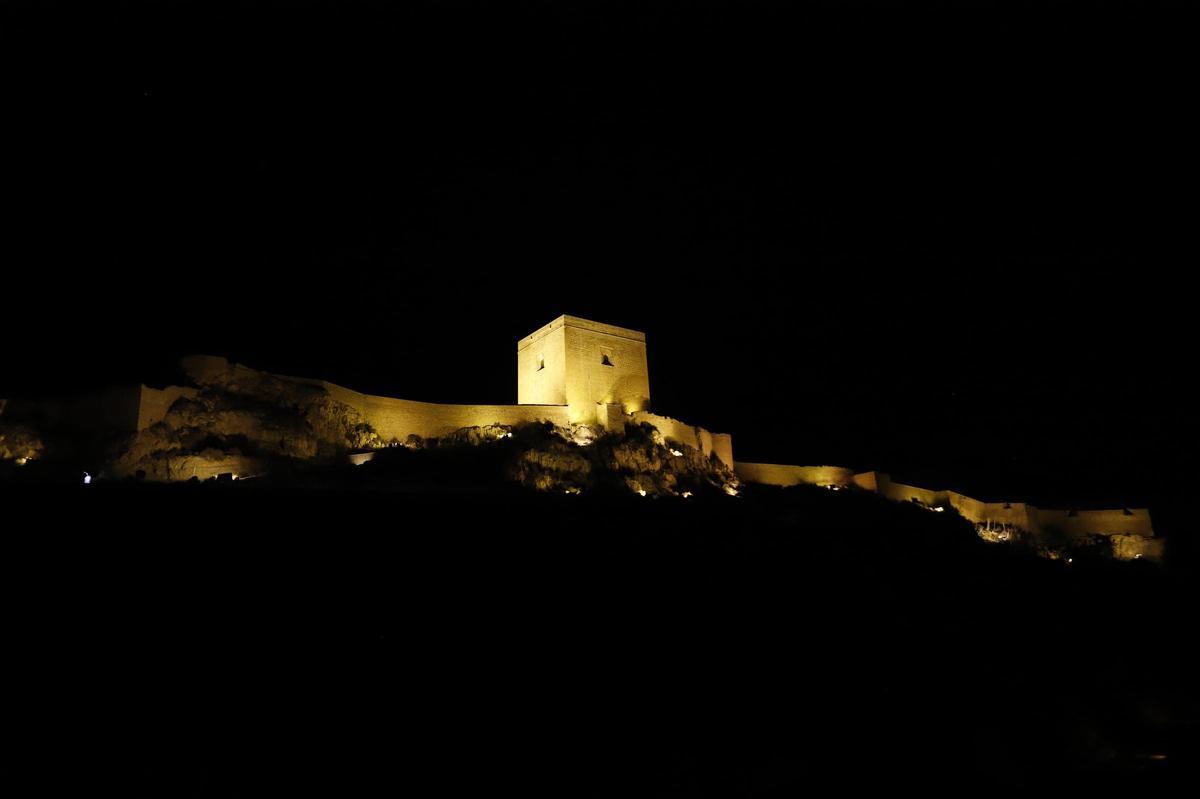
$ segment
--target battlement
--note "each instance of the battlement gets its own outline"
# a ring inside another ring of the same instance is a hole
[[[568,315],[562,315],[530,334],[519,340],[517,346],[519,350],[542,338],[546,335],[561,327],[571,327],[579,329],[645,343],[646,338],[643,332]]]

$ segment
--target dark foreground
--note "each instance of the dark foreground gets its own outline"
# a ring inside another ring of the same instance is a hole
[[[805,490],[683,500],[542,496],[492,486],[457,491],[299,488],[252,481],[227,485],[42,487],[1,483],[10,695],[19,742],[13,774],[45,796],[80,790],[124,796],[400,795],[789,796],[812,790],[1042,788],[1162,793],[1195,782],[1198,733],[1193,590],[1182,571],[1142,563],[1054,562],[977,540],[961,521],[865,496]]]

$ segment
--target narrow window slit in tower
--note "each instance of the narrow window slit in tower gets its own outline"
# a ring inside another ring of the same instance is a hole
[[[608,366],[612,366],[614,365],[611,360],[609,355],[606,353],[602,353],[601,364]]]
[[[535,371],[542,371],[545,367],[545,362],[544,355],[537,355],[537,367]]]

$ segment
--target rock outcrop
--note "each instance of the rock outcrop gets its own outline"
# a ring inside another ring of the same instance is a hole
[[[40,458],[45,450],[45,444],[39,434],[31,427],[20,424],[6,424],[0,423],[0,460],[8,460],[23,463],[30,459]]]
[[[322,387],[255,372],[233,371],[207,375],[195,397],[182,396],[172,404],[161,421],[129,437],[110,460],[105,474],[115,477],[137,476],[163,481],[209,477],[224,473],[256,474],[280,462],[330,459],[353,449],[380,448],[387,445],[353,408],[332,399]]]
[[[516,452],[507,467],[507,475],[521,485],[543,491],[575,492],[602,489],[630,491],[646,496],[681,495],[713,491],[736,494],[738,483],[732,471],[716,457],[687,446],[664,441],[656,429],[647,424],[628,427],[623,434],[602,434],[595,431],[585,436],[580,430],[559,428],[549,425],[532,425],[515,428]]]
[[[651,424],[631,425],[622,433],[612,433],[584,424],[557,426],[552,423],[464,427],[437,439],[410,436],[403,441],[384,441],[353,407],[332,398],[322,384],[236,368],[213,359],[198,359],[187,370],[197,389],[175,400],[160,421],[125,439],[109,460],[104,475],[117,478],[135,476],[156,481],[206,479],[222,474],[257,475],[295,464],[336,462],[352,451],[390,449],[464,451],[479,447],[500,446],[493,456],[503,458],[503,477],[535,490],[572,493],[604,489],[647,496],[686,495],[709,491],[736,493],[738,482],[731,469],[717,458],[685,444],[667,440]]]

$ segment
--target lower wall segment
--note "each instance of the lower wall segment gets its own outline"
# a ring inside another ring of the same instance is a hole
[[[853,485],[895,501],[916,503],[929,508],[952,507],[964,518],[976,524],[988,524],[1017,528],[1033,533],[1053,532],[1069,539],[1080,539],[1094,534],[1113,538],[1114,554],[1120,557],[1130,553],[1155,557],[1161,554],[1161,542],[1155,540],[1149,511],[1145,508],[1071,511],[1065,510],[1041,509],[1023,502],[984,502],[954,491],[929,489],[895,482],[886,473],[868,472],[856,474],[851,470],[832,466],[807,466],[735,462],[735,472],[740,479],[746,482],[785,487],[800,485],[847,487]]]
[[[733,459],[731,435],[726,434],[715,434],[697,426],[689,425],[672,418],[644,411],[638,411],[631,414],[632,424],[648,423],[663,435],[664,439],[677,442],[701,451],[706,455],[714,454],[732,469],[736,467]]]

